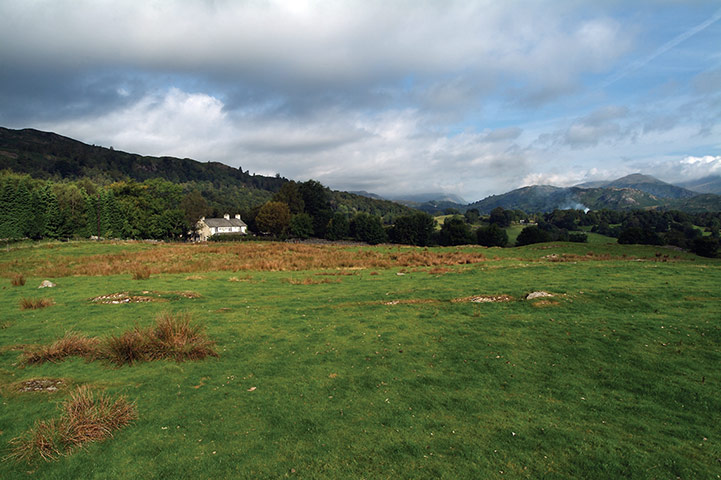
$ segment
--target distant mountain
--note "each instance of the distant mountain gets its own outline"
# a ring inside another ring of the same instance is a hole
[[[575,186],[579,188],[627,188],[645,192],[660,198],[671,198],[675,199],[684,198],[690,198],[698,194],[697,193],[682,187],[676,186],[662,181],[650,176],[636,173],[611,181],[589,182]]]
[[[467,203],[467,201],[457,195],[440,192],[432,192],[430,193],[426,193],[412,194],[389,196],[388,199],[407,205],[413,205],[431,202],[451,202],[457,204],[463,205]]]
[[[721,176],[717,175],[709,176],[694,180],[680,183],[678,185],[695,192],[714,194],[721,194]]]
[[[365,191],[351,191],[347,193],[350,193],[356,195],[362,196],[368,198],[379,200],[386,200],[382,196],[372,193]]]
[[[550,211],[556,208],[572,208],[578,202],[570,196],[569,189],[545,185],[540,186],[535,185],[533,186],[524,187],[499,195],[492,195],[480,201],[469,204],[466,208],[469,209],[474,208],[478,209],[481,214],[486,214],[497,207],[501,207],[505,209],[521,210],[527,212]]]
[[[692,197],[673,198],[657,196],[642,190],[610,186],[589,188],[580,186],[565,188],[550,186],[528,186],[500,195],[494,195],[468,205],[463,209],[476,208],[483,214],[488,214],[493,208],[516,209],[526,212],[547,212],[556,209],[585,209],[598,210],[602,209],[623,210],[646,209],[676,209],[690,212],[713,211],[721,211],[721,195],[700,195],[696,194]]]

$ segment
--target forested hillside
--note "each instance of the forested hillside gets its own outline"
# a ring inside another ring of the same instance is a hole
[[[284,186],[299,185],[313,186],[305,193],[321,191],[325,203],[320,211],[314,230],[302,229],[303,236],[323,236],[333,215],[340,214],[349,222],[360,212],[378,218],[379,223],[391,223],[397,216],[410,214],[413,210],[393,202],[372,199],[345,192],[332,191],[313,181],[297,184],[279,176],[273,177],[258,175],[218,163],[204,163],[193,160],[168,157],[148,157],[85,144],[56,134],[31,130],[0,129],[0,238],[62,238],[96,236],[107,237],[172,239],[184,238],[200,216],[221,216],[225,213],[240,213],[252,228],[256,228],[255,217],[263,205],[277,198]],[[292,215],[307,213],[296,208]],[[291,233],[289,224],[283,233]]]

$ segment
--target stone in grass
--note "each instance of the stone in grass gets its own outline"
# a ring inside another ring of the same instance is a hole
[[[56,287],[56,284],[48,280],[44,280],[40,285],[38,288],[51,288]]]
[[[551,297],[555,296],[553,294],[543,291],[535,291],[530,293],[525,297],[527,301],[528,300],[536,299],[537,298]]]

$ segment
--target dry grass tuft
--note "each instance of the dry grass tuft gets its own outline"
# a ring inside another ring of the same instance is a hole
[[[24,286],[26,282],[24,275],[20,273],[17,273],[12,276],[11,281],[12,286]]]
[[[159,315],[154,326],[144,329],[136,328],[119,336],[111,336],[105,342],[103,350],[104,357],[118,366],[129,365],[141,361],[149,361],[161,359],[172,359],[178,362],[189,360],[198,360],[210,356],[219,356],[213,349],[214,343],[205,336],[203,326],[192,322],[191,316],[187,314],[179,314],[175,315],[166,312]]]
[[[26,364],[40,364],[47,361],[54,362],[62,361],[71,356],[77,356],[89,360],[104,359],[118,366],[131,365],[137,362],[165,359],[172,359],[178,362],[202,359],[209,356],[218,356],[214,349],[214,343],[205,334],[203,326],[192,322],[190,314],[178,314],[162,313],[157,317],[155,325],[147,328],[135,328],[116,336],[111,336],[104,339],[90,338],[70,332],[50,345],[24,352],[22,361]]]
[[[56,304],[52,298],[42,298],[38,299],[26,298],[22,298],[19,303],[21,310],[33,309],[40,309],[45,308]]]
[[[144,280],[149,279],[150,275],[150,269],[146,266],[139,266],[132,272],[132,276],[133,280]]]
[[[102,393],[95,395],[87,386],[81,386],[61,405],[61,418],[37,422],[34,427],[22,435],[10,441],[12,448],[9,458],[30,463],[38,458],[47,461],[55,460],[62,455],[67,455],[89,442],[101,441],[112,436],[114,432],[126,426],[137,418],[136,406],[124,397],[120,397],[114,400]]]
[[[27,351],[23,354],[23,362],[26,364],[40,364],[48,361],[53,363],[65,360],[67,358],[73,356],[81,357],[90,360],[96,358],[98,354],[99,340],[95,338],[90,338],[74,332],[67,332],[64,336],[47,346],[42,346],[33,350]]]
[[[163,313],[157,318],[155,327],[150,332],[149,337],[156,353],[161,353],[161,358],[172,358],[178,361],[203,359],[208,356],[219,356],[212,348],[214,343],[205,336],[203,325],[193,323],[190,314],[183,314],[173,315],[169,313]]]
[[[126,364],[131,365],[137,362],[146,360],[148,359],[147,342],[143,333],[136,328],[136,329],[125,332],[118,336],[111,336],[105,339],[103,343],[103,357],[115,364],[120,366]]]

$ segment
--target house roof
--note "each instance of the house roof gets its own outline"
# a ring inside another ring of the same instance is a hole
[[[224,219],[226,218],[205,218],[204,223],[209,227],[241,227],[248,225],[241,220],[236,218]]]

